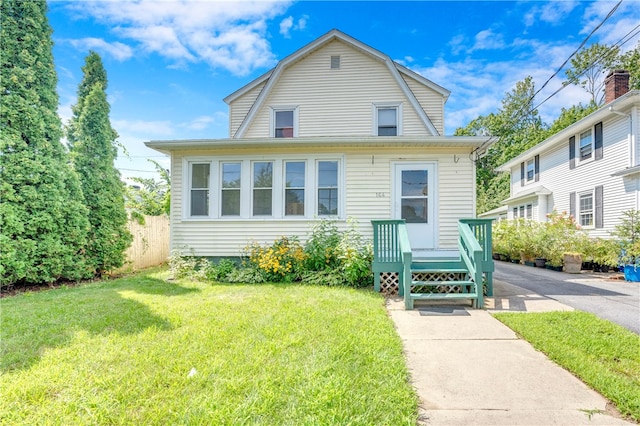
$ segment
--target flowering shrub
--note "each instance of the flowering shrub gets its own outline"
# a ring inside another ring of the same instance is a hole
[[[364,240],[357,229],[357,221],[348,219],[349,228],[341,232],[333,221],[323,220],[315,223],[304,248],[296,237],[282,237],[270,244],[263,245],[253,242],[244,248],[242,265],[238,267],[230,260],[222,260],[215,266],[205,259],[192,256],[183,256],[176,250],[170,259],[170,267],[175,278],[180,278],[237,283],[288,282],[300,281],[306,284],[318,284],[331,286],[342,285],[357,287],[370,286],[373,282],[371,267],[373,255],[371,243]]]
[[[255,242],[249,245],[245,250],[247,252],[249,263],[266,273],[269,281],[279,282],[283,281],[288,282],[299,280],[307,255],[295,236],[290,238],[284,236],[279,239],[269,246],[261,246]]]

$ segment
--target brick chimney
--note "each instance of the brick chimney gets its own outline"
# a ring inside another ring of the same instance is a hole
[[[629,80],[630,76],[628,71],[624,70],[612,70],[605,79],[605,105],[613,101],[621,96],[625,94],[629,91]]]

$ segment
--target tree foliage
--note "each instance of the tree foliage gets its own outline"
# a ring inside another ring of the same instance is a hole
[[[37,283],[49,283],[61,278],[78,279],[86,275],[83,252],[88,225],[77,176],[69,165],[67,154],[61,142],[61,122],[57,114],[58,100],[56,89],[57,78],[53,64],[51,30],[46,15],[46,1],[1,0],[0,5],[1,30],[0,38],[0,201],[0,285],[7,285],[24,282]]]
[[[170,192],[171,180],[169,171],[163,168],[158,162],[149,159],[154,165],[161,178],[160,182],[152,178],[144,178],[136,177],[131,179],[140,185],[138,187],[126,186],[126,207],[129,211],[132,218],[142,221],[144,215],[155,216],[166,215],[170,215]]]
[[[82,190],[87,208],[90,227],[86,250],[88,264],[92,273],[98,275],[123,265],[125,258],[125,251],[132,241],[132,237],[127,228],[127,216],[124,205],[124,185],[120,179],[119,171],[113,165],[118,152],[115,142],[118,135],[111,125],[109,117],[110,108],[105,91],[107,86],[106,74],[100,56],[94,52],[90,52],[83,67],[84,77],[78,89],[78,102],[73,108],[73,115],[67,128],[67,136],[71,146],[73,164],[81,180]]]
[[[640,90],[640,40],[635,48],[621,55],[619,61],[619,67],[630,72],[629,90]]]
[[[502,200],[509,196],[509,174],[496,172],[496,168],[503,164],[544,139],[546,129],[537,111],[533,106],[535,87],[532,77],[528,76],[523,81],[517,82],[513,90],[505,94],[499,112],[479,117],[464,127],[456,130],[455,135],[486,136],[488,140],[494,141],[484,156],[478,159],[476,164],[477,208],[478,214],[487,211],[499,206]]]
[[[590,102],[594,104],[601,105],[604,100],[604,81],[607,73],[611,70],[619,66],[620,62],[619,57],[619,47],[595,43],[576,54],[571,60],[571,68],[567,69],[565,73],[568,79],[568,83],[580,86],[588,92],[591,96]]]

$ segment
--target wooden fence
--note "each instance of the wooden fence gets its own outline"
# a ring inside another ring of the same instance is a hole
[[[158,265],[166,262],[169,256],[169,218],[166,216],[144,216],[145,224],[140,224],[134,220],[129,222],[128,226],[130,231],[133,236],[133,240],[131,245],[126,252],[127,260],[125,266],[118,271],[121,272],[135,270]]]

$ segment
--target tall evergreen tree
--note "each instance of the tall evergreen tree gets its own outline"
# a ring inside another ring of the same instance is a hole
[[[53,63],[51,31],[46,15],[47,7],[45,0],[1,0],[0,5],[0,155],[0,285],[52,282],[60,278],[77,279],[86,275],[82,253],[88,225],[77,176],[70,166],[68,156],[61,142],[61,122],[57,114],[58,96],[56,91],[57,77]]]
[[[78,89],[78,103],[72,108],[73,115],[67,128],[67,135],[71,148],[72,159],[75,169],[79,176],[86,205],[89,211],[88,215],[90,226],[86,252],[88,262],[94,272],[98,275],[123,265],[125,258],[125,251],[132,241],[132,237],[127,228],[127,215],[125,210],[124,185],[120,178],[119,172],[113,165],[118,152],[115,143],[118,135],[111,125],[109,117],[110,107],[106,97],[107,77],[100,56],[94,52],[90,52],[83,67],[84,77]]]

